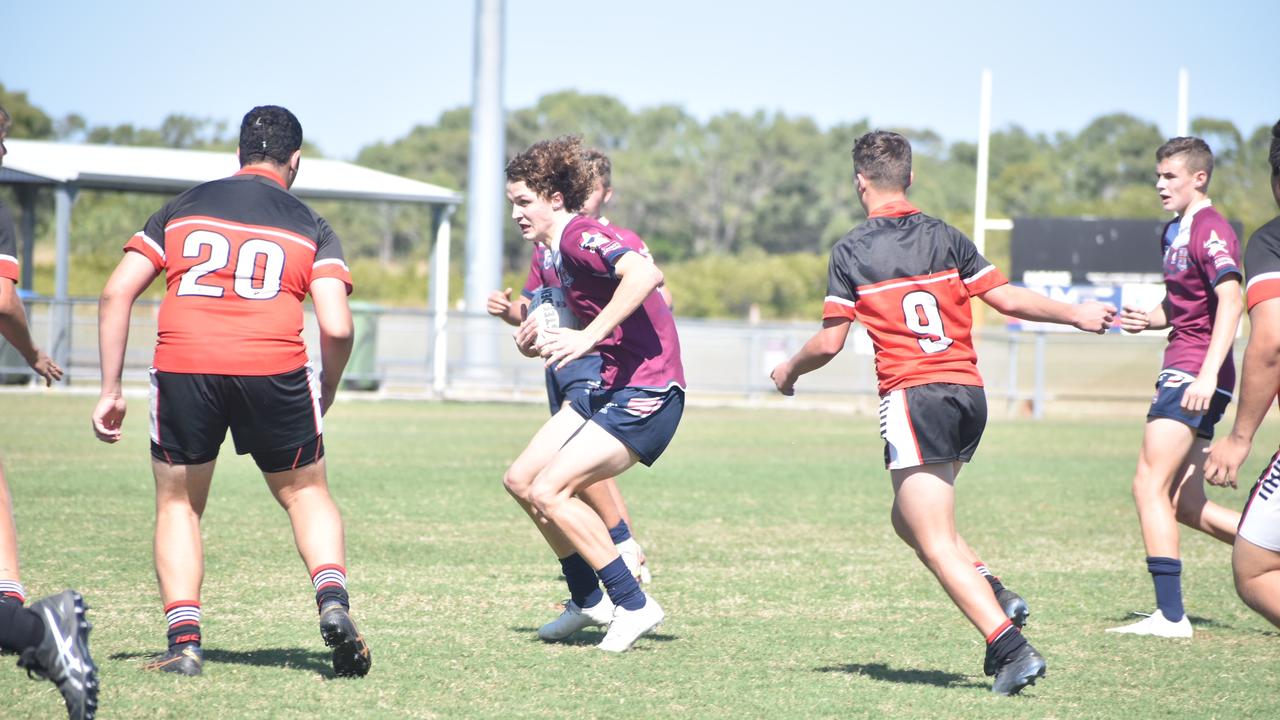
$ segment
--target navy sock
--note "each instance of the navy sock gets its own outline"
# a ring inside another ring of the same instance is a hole
[[[624,519],[620,519],[617,525],[609,529],[609,533],[612,541],[615,545],[632,538],[631,532],[628,525]]]
[[[612,561],[598,572],[599,577],[614,604],[628,610],[638,610],[646,604],[645,596],[636,579],[619,556]]]
[[[1172,622],[1178,622],[1184,617],[1184,609],[1181,588],[1181,578],[1182,562],[1178,559],[1163,557],[1147,557],[1148,572],[1152,575],[1155,588],[1157,606],[1165,618]]]
[[[0,603],[0,649],[10,652],[20,652],[25,649],[40,644],[44,631],[44,622],[37,613],[15,602]]]
[[[577,552],[567,557],[560,559],[563,573],[573,602],[582,608],[593,607],[604,598],[595,572],[585,560]]]

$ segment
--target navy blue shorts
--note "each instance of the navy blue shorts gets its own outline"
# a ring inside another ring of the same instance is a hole
[[[562,407],[566,401],[580,395],[585,395],[601,386],[601,358],[598,354],[581,357],[558,370],[545,369],[545,382],[551,415],[555,415]]]
[[[661,390],[625,387],[612,390],[597,389],[570,398],[571,408],[586,420],[593,421],[633,451],[644,465],[649,466],[662,454],[673,438],[683,413],[684,403],[684,391],[677,387]]]
[[[1156,382],[1156,392],[1147,415],[1147,421],[1157,418],[1166,418],[1175,420],[1192,428],[1198,437],[1209,440],[1214,437],[1214,426],[1220,421],[1231,398],[1231,394],[1221,388],[1217,389],[1211,401],[1209,410],[1203,415],[1190,414],[1182,408],[1181,403],[1186,388],[1196,377],[1178,370],[1166,369],[1161,372]]]

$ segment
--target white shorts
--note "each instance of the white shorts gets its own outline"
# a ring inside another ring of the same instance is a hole
[[[1255,545],[1276,552],[1280,552],[1280,452],[1278,452],[1260,476],[1251,493],[1243,511],[1237,535]]]

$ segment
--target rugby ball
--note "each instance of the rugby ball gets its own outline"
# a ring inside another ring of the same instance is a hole
[[[576,318],[568,307],[566,296],[561,288],[551,287],[542,287],[533,296],[531,309],[537,328],[536,344],[541,346],[547,339],[545,332],[547,329],[564,327],[578,330],[578,323]]]

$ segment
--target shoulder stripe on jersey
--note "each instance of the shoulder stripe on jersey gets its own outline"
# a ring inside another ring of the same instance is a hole
[[[1254,276],[1249,279],[1246,285],[1246,290],[1253,287],[1256,283],[1269,281],[1272,280],[1280,280],[1280,271],[1275,272],[1262,273]]]
[[[335,264],[340,266],[343,270],[347,270],[349,273],[349,268],[343,260],[335,258],[328,258],[330,259],[325,259],[314,262],[312,267],[315,268],[327,265]]]
[[[989,265],[968,278],[964,278],[963,281],[966,285],[971,284],[980,278],[996,269],[994,265]]]
[[[204,225],[240,231],[256,235],[272,236],[291,241],[304,246],[314,252],[318,249],[315,243],[301,236],[276,229],[271,229],[258,226],[251,226],[225,222],[206,218],[189,218],[172,223],[165,228],[166,232],[176,228],[191,224]]]
[[[918,279],[909,279],[882,284],[856,288],[859,295],[867,295],[903,287],[931,284],[951,279],[959,278],[959,270],[949,270],[933,276],[925,276]]]
[[[829,295],[824,298],[824,302],[834,303],[852,308],[856,306],[855,301],[852,301],[836,296]]]
[[[163,247],[157,243],[144,232],[139,232],[134,236],[140,238],[157,253],[161,260],[167,260]]]

